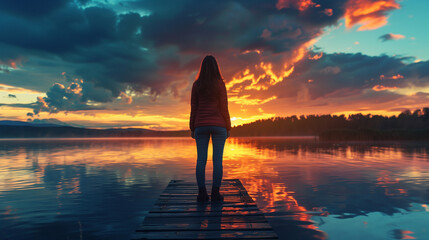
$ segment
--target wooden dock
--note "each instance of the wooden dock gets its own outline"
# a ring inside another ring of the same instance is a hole
[[[142,228],[136,231],[135,239],[175,239],[179,240],[188,239],[278,239],[272,228],[253,200],[249,195],[239,179],[224,179],[222,184],[221,191],[225,198],[222,203],[198,203],[196,200],[198,189],[196,183],[188,182],[181,180],[172,180],[168,185],[144,220]],[[207,188],[209,192],[212,186],[208,184]]]

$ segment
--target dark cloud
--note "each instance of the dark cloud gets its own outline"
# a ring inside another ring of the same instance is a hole
[[[385,34],[379,37],[380,40],[384,42],[387,41],[392,40],[396,40],[401,39],[406,37],[400,34],[396,34],[388,33],[390,34]]]
[[[8,94],[8,97],[11,98],[17,98],[17,96],[13,94]]]
[[[333,54],[324,54],[319,60],[304,59],[296,64],[294,72],[284,81],[273,87],[279,97],[296,97],[304,88],[307,92],[308,100],[312,100],[324,98],[352,98],[356,95],[356,101],[361,102],[365,99],[371,99],[373,95],[378,96],[386,93],[376,92],[372,90],[375,86],[383,86],[387,89],[413,87],[421,87],[429,85],[429,61],[408,64],[403,62],[401,58],[392,57],[384,55],[380,56],[369,56],[358,53],[356,54],[337,53]],[[388,98],[401,96],[400,94],[394,93],[388,93]]]
[[[0,67],[0,72],[9,73],[10,73],[10,70],[6,68]]]
[[[0,20],[3,30],[0,36],[0,41],[4,44],[6,44],[21,48],[21,55],[32,54],[42,55],[47,53],[59,55],[64,58],[66,53],[79,51],[79,48],[93,46],[108,40],[113,40],[115,33],[116,16],[113,10],[105,8],[93,7],[84,9],[80,9],[76,6],[70,4],[60,8],[50,14],[34,19],[27,19],[17,15],[7,13],[0,15]]]
[[[165,2],[150,0],[148,1],[138,1],[133,4],[141,8],[151,9],[152,13],[143,23],[143,38],[156,46],[175,45],[186,51],[202,52],[207,51],[223,51],[229,48],[235,48],[243,51],[257,48],[264,51],[280,52],[289,51],[321,33],[323,27],[335,23],[342,15],[345,1],[323,1],[322,5],[334,8],[335,15],[329,16],[315,12],[323,11],[324,7],[310,8],[302,12],[292,6],[290,8],[276,9],[276,1],[181,1],[166,7]]]
[[[64,6],[68,3],[72,3],[72,0],[40,0],[36,1],[20,0],[2,0],[0,3],[0,12],[7,13],[11,13],[18,16],[22,17],[31,18],[42,17],[53,12],[53,11]]]
[[[36,115],[42,112],[46,112],[55,113],[61,111],[90,110],[95,109],[101,109],[100,107],[92,106],[88,104],[88,99],[85,98],[83,91],[83,86],[89,86],[85,89],[93,89],[91,83],[85,85],[82,80],[77,79],[73,81],[67,86],[61,85],[63,84],[55,83],[46,93],[46,97],[38,97],[37,99],[36,106],[33,108]],[[109,95],[106,96],[109,97]]]

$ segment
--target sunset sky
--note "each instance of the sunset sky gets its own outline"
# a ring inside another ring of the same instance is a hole
[[[46,119],[56,119],[66,123],[95,128],[134,127],[164,130],[189,129],[190,89],[205,55],[214,55],[218,60],[228,91],[230,113],[233,126],[263,118],[308,114],[334,114],[367,113],[389,115],[397,114],[406,109],[429,107],[429,40],[428,21],[429,4],[422,0],[209,0],[202,1],[192,0],[45,0],[37,1],[15,0],[1,0],[0,6],[0,120],[36,121]]]

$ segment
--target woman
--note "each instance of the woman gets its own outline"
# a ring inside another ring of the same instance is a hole
[[[205,57],[201,65],[200,71],[197,78],[192,87],[191,103],[190,126],[192,133],[192,137],[196,140],[197,150],[196,178],[199,191],[197,201],[202,202],[210,200],[205,186],[205,168],[207,160],[207,153],[210,136],[212,137],[213,151],[213,182],[211,194],[212,201],[223,201],[223,197],[219,192],[223,173],[222,164],[223,152],[225,141],[230,135],[230,131],[231,127],[226,88],[217,63],[214,57],[210,55]]]

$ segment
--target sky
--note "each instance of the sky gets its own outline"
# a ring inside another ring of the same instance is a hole
[[[0,5],[0,99],[0,120],[33,121],[61,121],[72,125],[95,128],[132,127],[159,130],[180,130],[189,128],[190,91],[203,58],[212,54],[218,61],[228,91],[229,109],[233,126],[265,118],[314,114],[349,114],[353,113],[395,115],[407,109],[413,110],[429,106],[429,34],[427,30],[429,5],[423,0],[204,0],[42,0],[38,1],[16,0],[1,0]]]

